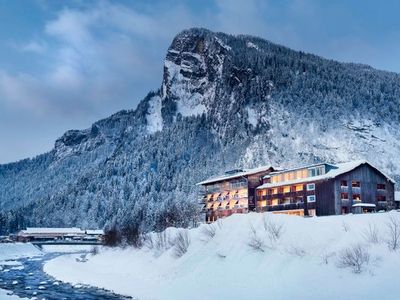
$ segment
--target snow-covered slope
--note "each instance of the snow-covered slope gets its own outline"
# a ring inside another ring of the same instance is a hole
[[[99,228],[107,223],[133,224],[143,229],[160,229],[172,225],[187,225],[196,219],[198,188],[195,183],[233,168],[249,168],[265,165],[288,167],[324,161],[334,163],[362,159],[366,159],[395,179],[400,178],[400,74],[375,70],[365,65],[341,63],[289,49],[259,38],[248,36],[234,36],[196,28],[181,32],[174,39],[166,54],[163,77],[159,91],[149,93],[134,110],[120,112],[96,123],[87,130],[68,132],[56,142],[53,150],[34,159],[0,166],[0,210],[15,209],[11,214],[0,215],[0,229],[15,230],[26,225],[37,226],[74,226]]]
[[[390,237],[388,225],[391,217],[400,222],[400,212],[391,213],[305,218],[282,215],[259,214],[235,215],[214,224],[215,236],[205,233],[206,224],[188,231],[190,243],[186,253],[178,258],[174,247],[164,250],[145,246],[141,249],[104,249],[96,256],[88,256],[88,261],[84,263],[77,262],[74,256],[61,256],[47,263],[44,268],[46,272],[60,280],[76,283],[83,283],[102,287],[141,299],[177,300],[184,299],[318,299],[361,299],[366,300],[378,299],[393,300],[398,299],[398,288],[395,282],[400,275],[399,251],[390,251],[386,243]],[[341,253],[358,244],[369,256],[369,262],[361,266],[361,273],[354,273],[354,269],[341,266]],[[269,238],[269,231],[264,229],[265,219],[269,225],[282,226],[281,235],[278,239]],[[252,241],[253,229],[257,237],[264,245],[261,251],[249,246]],[[168,228],[166,237],[172,240],[181,229]],[[377,233],[378,241],[371,240],[371,227]],[[156,241],[158,235],[153,235]]]

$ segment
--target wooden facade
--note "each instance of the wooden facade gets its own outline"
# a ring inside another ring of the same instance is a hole
[[[245,213],[255,210],[257,201],[256,192],[256,188],[263,183],[263,177],[275,170],[271,167],[262,167],[257,169],[247,170],[233,170],[225,173],[225,175],[199,183],[205,187],[205,193],[202,199],[203,206],[203,210],[205,214],[205,218],[207,222],[213,222],[220,218],[226,217],[236,213]]]
[[[326,164],[316,165],[277,173],[265,179],[264,184],[257,189],[257,211],[267,211],[284,213],[286,211],[291,213],[295,212],[299,215],[316,215],[320,216],[344,214],[345,213],[358,213],[370,211],[389,210],[395,208],[394,193],[394,182],[370,164],[366,162],[364,163],[354,164],[353,169],[349,163],[345,167]]]
[[[198,184],[205,186],[205,194],[202,200],[204,207],[206,222],[212,222],[235,213],[246,213],[250,211],[280,213],[302,216],[319,216],[336,215],[350,213],[359,213],[394,209],[399,206],[394,197],[394,181],[366,161],[358,161],[336,165],[323,163],[288,170],[278,171],[270,167],[259,168],[247,171],[235,170],[217,178],[207,180]]]

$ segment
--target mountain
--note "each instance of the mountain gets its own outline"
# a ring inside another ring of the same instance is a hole
[[[376,70],[366,65],[337,62],[290,49],[256,37],[243,35],[235,36],[194,28],[179,33],[172,42],[165,58],[163,78],[160,89],[147,95],[135,110],[123,111],[95,123],[90,129],[69,131],[56,141],[54,149],[35,158],[0,166],[0,209],[4,212],[0,217],[0,230],[15,230],[26,225],[101,227],[108,223],[133,224],[143,230],[163,228],[172,225],[186,226],[196,219],[198,212],[197,200],[199,189],[195,184],[207,177],[235,167],[253,167],[261,165],[288,167],[323,161],[340,162],[358,159],[367,159],[397,180],[400,178],[400,74]]]

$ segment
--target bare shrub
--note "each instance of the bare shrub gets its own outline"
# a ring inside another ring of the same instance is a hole
[[[180,257],[184,255],[187,251],[190,245],[190,238],[189,234],[187,230],[183,230],[179,231],[174,240],[174,252],[176,257]]]
[[[364,230],[363,234],[366,241],[373,244],[378,244],[380,240],[379,239],[379,232],[377,226],[374,224],[368,224],[368,227]]]
[[[99,250],[98,246],[93,246],[90,251],[91,255],[94,256],[98,254],[99,254]]]
[[[221,218],[220,220],[219,218],[216,222],[217,225],[219,229],[222,229],[223,225]]]
[[[395,251],[399,249],[400,245],[400,223],[399,219],[392,216],[390,216],[389,221],[387,224],[389,236],[389,238],[387,242],[388,245],[390,250]]]
[[[355,273],[362,273],[364,266],[368,264],[370,260],[370,255],[367,249],[360,244],[357,244],[345,249],[339,253],[339,257],[338,266],[342,268],[349,268]]]
[[[307,253],[305,249],[299,246],[297,246],[291,245],[287,250],[287,252],[291,255],[300,257],[304,257]]]
[[[330,259],[336,255],[336,253],[334,252],[330,252],[324,251],[323,253],[322,251],[321,257],[322,263],[327,265],[328,264],[329,264]]]
[[[284,227],[283,224],[272,220],[272,219],[266,216],[263,219],[263,226],[271,242],[276,242],[282,236]]]
[[[342,227],[345,232],[349,232],[350,230],[350,226],[346,223],[343,221],[342,223]]]
[[[149,234],[145,236],[144,241],[144,245],[149,249],[154,249],[159,252],[163,252],[171,248],[173,244],[170,237],[168,233],[164,230],[165,231],[154,233],[156,234]]]
[[[214,224],[210,224],[203,227],[201,232],[206,238],[211,239],[215,237],[217,229],[215,225]]]
[[[227,255],[221,252],[218,252],[216,253],[219,258],[223,259],[227,257]]]
[[[253,225],[251,223],[250,226],[250,238],[248,244],[249,247],[256,251],[263,252],[265,252],[265,244],[262,239],[258,236],[256,231]]]

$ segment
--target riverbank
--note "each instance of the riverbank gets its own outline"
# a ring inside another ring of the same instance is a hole
[[[398,300],[398,288],[394,283],[400,275],[400,250],[390,251],[387,243],[390,238],[388,223],[393,219],[400,223],[400,212],[353,215],[312,218],[293,217],[284,215],[257,214],[235,215],[211,226],[206,225],[187,231],[190,242],[186,253],[178,257],[176,243],[163,241],[173,240],[177,233],[183,231],[173,228],[168,229],[164,235],[156,235],[141,249],[102,249],[96,256],[88,255],[85,262],[78,261],[76,255],[61,256],[48,262],[44,267],[44,271],[60,280],[76,284],[87,284],[108,289],[120,294],[128,295],[141,299],[179,300],[184,299],[287,299],[291,298],[304,299],[381,299]],[[358,244],[369,261],[362,263],[358,271],[354,266],[343,264],[344,252],[356,249]],[[274,237],[271,228],[281,228],[280,236]],[[376,235],[378,240],[371,239]]]
[[[103,289],[80,284],[74,285],[63,283],[43,272],[43,266],[44,262],[66,253],[75,253],[81,259],[88,255],[90,248],[75,245],[63,246],[58,245],[49,247],[47,246],[40,250],[30,244],[14,243],[16,244],[0,244],[0,299],[14,300],[19,299],[63,299],[108,300],[127,300],[128,298]]]

